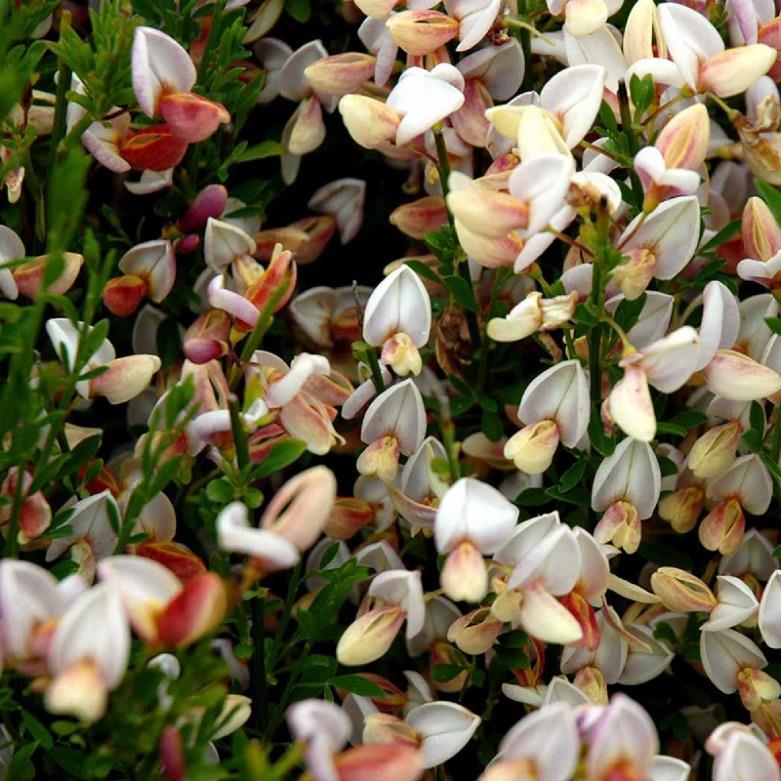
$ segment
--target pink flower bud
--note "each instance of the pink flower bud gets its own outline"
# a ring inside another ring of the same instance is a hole
[[[682,168],[698,171],[704,162],[707,153],[710,134],[710,122],[706,107],[702,104],[694,104],[675,115],[664,127],[657,138],[655,146],[662,153],[667,169]]]
[[[375,65],[375,57],[365,53],[347,52],[322,58],[317,60],[305,68],[304,76],[314,91],[326,95],[342,96],[359,91],[366,81],[372,77]]]
[[[214,184],[209,185],[199,192],[178,222],[177,227],[181,233],[199,232],[205,227],[209,218],[218,219],[225,210],[229,191],[222,185]]]
[[[408,10],[391,16],[386,23],[386,27],[395,43],[409,55],[428,55],[443,46],[458,34],[459,25],[456,20],[441,12],[430,10]]]
[[[739,500],[733,496],[721,501],[703,520],[698,531],[700,541],[705,548],[712,551],[718,551],[725,555],[735,552],[739,547],[743,538],[745,527],[745,517]]]
[[[704,371],[706,382],[711,392],[732,401],[751,401],[769,397],[781,390],[781,377],[773,370],[755,361],[746,355],[732,350],[719,350]]]
[[[422,754],[416,747],[393,744],[388,745],[366,744],[346,751],[334,758],[339,781],[363,781],[367,778],[377,781],[418,781],[423,777],[424,767]]]
[[[389,221],[404,234],[415,239],[424,239],[426,234],[431,231],[437,231],[447,223],[447,212],[444,200],[441,196],[427,196],[409,203],[403,204],[392,211],[389,217]]]
[[[350,94],[341,98],[338,107],[346,128],[353,140],[361,146],[368,149],[375,149],[395,139],[401,117],[398,112],[381,101],[367,96]]]
[[[463,601],[477,603],[485,596],[488,588],[488,580],[485,562],[481,553],[474,544],[468,541],[464,541],[457,545],[448,555],[441,573],[441,585],[446,595],[456,601]]]
[[[636,552],[641,540],[642,531],[639,515],[636,507],[630,502],[621,500],[611,504],[607,509],[598,523],[594,531],[595,538],[602,543],[610,543],[630,554]]]
[[[749,257],[753,259],[767,261],[774,257],[781,249],[781,231],[775,218],[764,201],[754,195],[746,203],[742,216],[741,233],[745,249]]]
[[[683,570],[673,567],[660,567],[651,577],[651,587],[654,593],[660,598],[667,609],[676,612],[710,612],[717,604],[716,598],[710,589],[702,580]]]

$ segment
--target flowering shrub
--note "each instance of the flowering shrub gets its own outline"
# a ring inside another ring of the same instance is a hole
[[[767,0],[686,3],[621,0],[105,0],[89,3],[31,0],[0,3],[0,172],[5,190],[0,211],[0,531],[0,779],[415,781],[422,778],[502,781],[781,781],[781,577],[778,521],[781,495],[781,113],[781,17]]]

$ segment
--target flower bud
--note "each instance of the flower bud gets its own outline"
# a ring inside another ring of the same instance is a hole
[[[160,369],[161,361],[156,355],[134,355],[112,360],[108,365],[107,370],[89,380],[89,398],[100,396],[104,397],[112,404],[120,404],[134,398],[148,386],[153,376]]]
[[[742,213],[741,234],[746,252],[750,258],[767,261],[777,254],[781,249],[781,231],[775,218],[764,201],[754,195],[747,202]]]
[[[508,194],[475,185],[451,190],[447,197],[447,203],[454,216],[469,232],[494,239],[502,239],[509,231],[527,226],[529,210],[527,202]]]
[[[775,63],[777,54],[776,50],[764,44],[753,44],[728,49],[711,56],[700,65],[699,84],[701,91],[709,91],[721,98],[727,98],[744,92],[771,68]]]
[[[710,589],[702,580],[683,570],[673,567],[660,567],[651,577],[651,587],[654,593],[660,598],[667,609],[676,612],[710,612],[717,604],[716,598]]]
[[[191,324],[185,333],[183,341],[183,351],[188,360],[195,364],[204,364],[227,353],[230,338],[231,322],[230,317],[227,312],[217,309],[212,309],[201,315]]]
[[[726,471],[735,459],[736,451],[742,430],[739,421],[733,421],[726,424],[712,428],[695,441],[689,454],[687,463],[689,468],[696,477],[703,479],[714,477]]]
[[[19,292],[33,299],[43,290],[44,275],[51,256],[44,255],[24,263],[14,268],[11,272]],[[67,252],[60,255],[63,262],[62,270],[58,278],[48,284],[46,292],[61,295],[67,293],[75,282],[83,262],[83,256],[76,253]]]
[[[502,630],[503,622],[493,617],[491,608],[485,607],[477,609],[454,621],[448,630],[447,639],[465,653],[475,655],[486,653],[493,646]]]
[[[602,544],[610,543],[630,554],[636,552],[641,540],[641,524],[638,512],[634,504],[625,500],[621,500],[611,503],[594,529],[594,537]]]
[[[183,233],[199,232],[205,227],[209,218],[218,219],[225,210],[228,197],[228,190],[222,185],[213,184],[206,187],[198,193],[177,224],[177,229]]]
[[[441,12],[430,10],[408,10],[391,16],[386,23],[386,27],[395,43],[408,54],[415,55],[426,55],[433,52],[451,40],[458,34],[459,26],[458,21]]]
[[[681,168],[698,171],[704,163],[708,148],[710,133],[710,121],[706,107],[702,104],[695,104],[675,115],[665,126],[660,133],[654,145],[661,152],[668,169]]]
[[[712,393],[732,401],[752,401],[769,397],[781,390],[781,377],[776,372],[745,355],[732,350],[719,350],[704,370],[707,386]]]
[[[455,601],[478,602],[485,596],[488,588],[488,580],[485,562],[481,553],[475,545],[467,540],[457,546],[448,556],[441,574],[441,585],[446,595]]]
[[[712,551],[718,551],[722,554],[726,555],[734,552],[739,548],[743,538],[745,527],[745,517],[739,500],[734,497],[729,497],[717,505],[703,520],[699,528],[699,540],[705,548]]]
[[[339,663],[348,666],[357,666],[367,664],[382,657],[390,647],[404,621],[405,612],[398,604],[371,610],[358,618],[344,631],[337,645],[336,655]]]
[[[660,500],[658,509],[660,517],[669,523],[677,533],[683,534],[693,529],[705,504],[705,493],[702,487],[698,485],[691,485],[680,489],[666,496]]]
[[[322,109],[320,101],[314,96],[310,96],[302,101],[285,128],[288,133],[286,146],[288,153],[296,155],[305,155],[317,149],[325,139],[326,131],[322,115]]]
[[[103,294],[103,303],[110,312],[119,317],[127,317],[135,312],[147,293],[147,282],[137,275],[127,274],[108,281]]]
[[[440,196],[426,196],[415,201],[397,207],[389,216],[389,222],[406,235],[412,238],[420,240],[424,239],[426,234],[431,231],[437,231],[447,223],[447,212],[444,199]]]
[[[373,75],[375,64],[375,58],[369,54],[353,52],[348,52],[322,58],[314,62],[305,68],[304,75],[309,84],[315,92],[327,95],[341,96],[358,91]]]
[[[513,460],[519,470],[528,474],[541,474],[550,466],[559,443],[559,432],[557,424],[552,420],[546,419],[525,427],[510,438],[505,445],[504,452],[505,457]]]
[[[157,623],[159,640],[165,645],[177,647],[185,647],[211,632],[221,623],[227,608],[227,596],[222,579],[214,573],[210,572],[191,579],[185,584],[183,589],[171,600],[157,619]]]
[[[400,745],[365,744],[349,750],[337,756],[334,763],[338,774],[339,781],[365,781],[368,777],[374,781],[420,781],[424,771],[424,761],[422,753],[416,747]]]
[[[401,118],[396,111],[381,101],[365,96],[352,94],[343,96],[340,100],[338,106],[347,131],[356,143],[367,149],[374,149],[394,140]]]

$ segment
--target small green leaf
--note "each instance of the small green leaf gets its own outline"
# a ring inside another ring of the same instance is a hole
[[[443,282],[457,304],[463,309],[470,312],[477,312],[478,308],[470,285],[464,278],[454,275],[450,275],[443,278]]]
[[[419,260],[412,259],[408,259],[403,262],[414,271],[417,275],[434,282],[442,283],[440,277],[426,264]]]
[[[296,21],[302,24],[309,22],[312,12],[310,0],[286,0],[285,5],[286,12]]]
[[[342,689],[350,693],[362,696],[371,697],[381,697],[384,693],[381,687],[372,681],[359,675],[349,674],[332,677],[328,683],[335,688]]]
[[[444,683],[452,680],[462,673],[463,669],[457,665],[449,664],[437,664],[432,669],[432,676],[435,681],[440,683]]]

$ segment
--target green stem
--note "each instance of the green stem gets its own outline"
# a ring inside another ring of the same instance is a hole
[[[781,451],[781,405],[775,405],[775,417],[773,435],[771,442],[771,454],[774,462],[778,464]]]
[[[376,350],[372,347],[370,347],[365,350],[364,355],[371,371],[373,383],[378,394],[383,392],[385,390],[385,386],[380,365],[377,357]]]
[[[54,112],[49,159],[48,176],[51,176],[55,169],[57,158],[58,147],[65,134],[67,118],[67,101],[66,96],[70,86],[71,78],[71,71],[62,58],[60,60],[57,73],[57,87]],[[60,27],[60,41],[64,37],[71,25],[71,13],[66,10],[61,14]]]
[[[254,650],[254,662],[252,666],[253,678],[253,692],[255,701],[253,709],[255,716],[257,730],[262,734],[266,725],[266,710],[268,706],[265,643],[265,599],[260,595],[255,597],[252,604],[252,631]]]
[[[241,471],[250,463],[247,437],[242,424],[241,415],[238,404],[238,399],[232,394],[228,402],[231,425],[231,430],[238,467]]]

